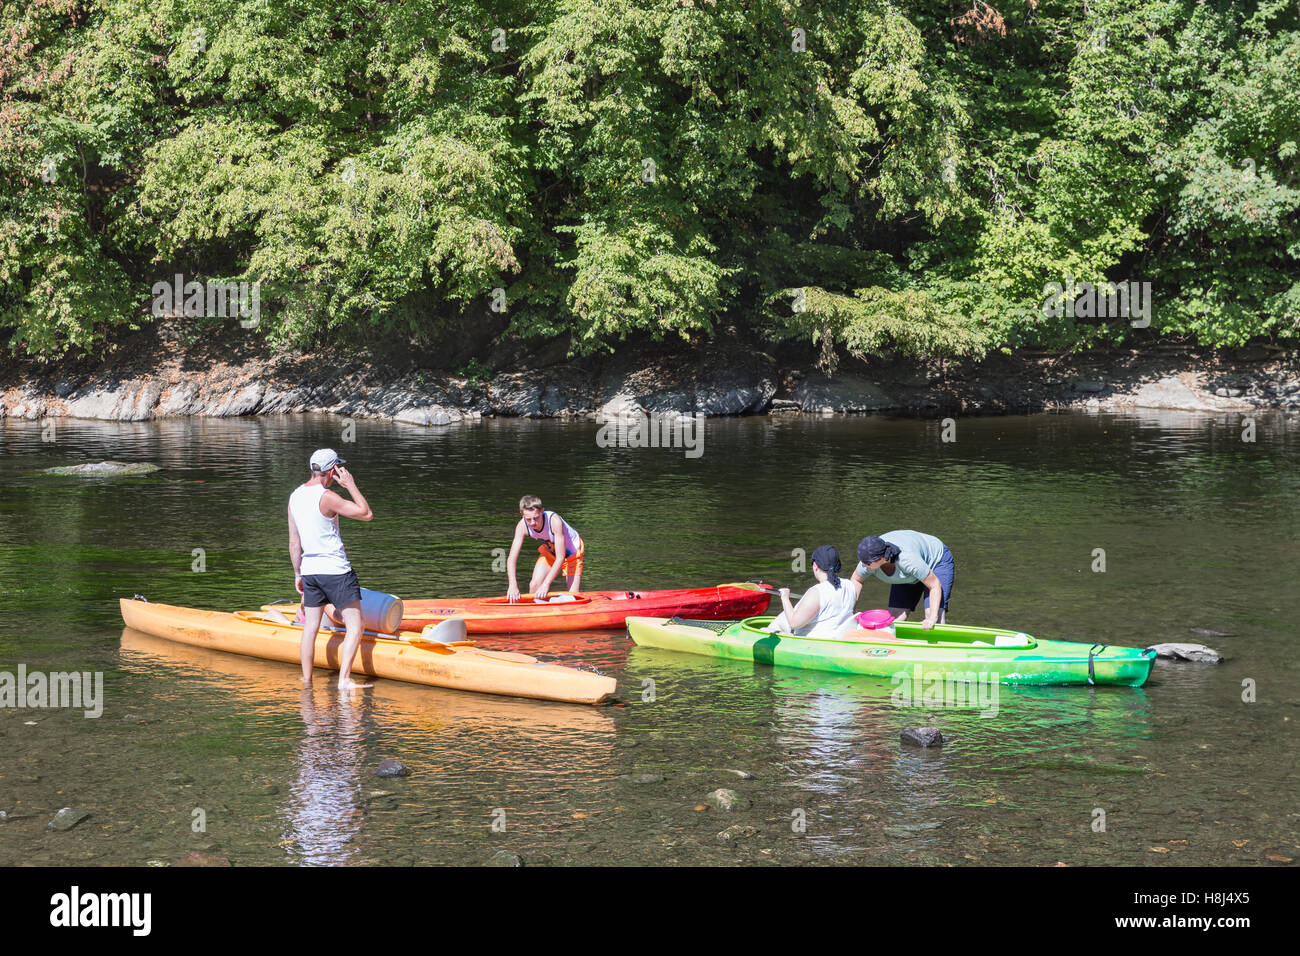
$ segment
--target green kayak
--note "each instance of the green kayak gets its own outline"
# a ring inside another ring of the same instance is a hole
[[[1116,646],[1036,639],[1026,634],[999,629],[938,625],[926,632],[918,623],[906,622],[896,625],[897,639],[872,630],[858,630],[831,641],[764,632],[771,616],[755,617],[739,621],[709,621],[631,616],[626,621],[631,638],[641,646],[790,667],[920,681],[995,682],[1017,684],[1069,685],[1110,684],[1139,687],[1149,678],[1156,655],[1154,651]]]

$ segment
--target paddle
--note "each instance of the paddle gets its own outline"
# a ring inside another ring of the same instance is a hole
[[[779,597],[779,589],[769,584],[762,583],[760,585],[763,589],[768,591],[773,597]],[[792,605],[796,604],[804,597],[806,592],[797,595],[791,594],[790,599]]]
[[[441,648],[450,652],[446,645],[467,642],[467,626],[462,619],[451,619],[440,622],[432,628],[427,628],[418,636],[377,632],[368,632],[378,637],[402,641],[408,643],[427,645],[434,649]],[[263,612],[265,617],[278,623],[293,626],[299,625],[277,610],[271,609]],[[341,630],[342,628],[322,622],[322,630]]]

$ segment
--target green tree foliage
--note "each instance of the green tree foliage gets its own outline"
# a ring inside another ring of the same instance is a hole
[[[48,360],[111,348],[117,330],[153,320],[153,284],[174,278],[261,282],[262,333],[287,346],[395,337],[418,342],[477,321],[504,298],[511,334],[567,337],[578,353],[612,347],[628,336],[704,338],[723,324],[819,344],[829,368],[839,352],[866,355],[887,348],[929,357],[1035,345],[1080,348],[1156,333],[1220,346],[1300,335],[1300,181],[1300,7],[1292,0],[1213,4],[1191,0],[960,0],[556,0],[552,2],[227,0],[30,0],[0,5],[0,318],[10,353]],[[1071,282],[1152,282],[1153,327],[1136,333],[1124,316],[1078,318],[1043,310],[1047,287]]]

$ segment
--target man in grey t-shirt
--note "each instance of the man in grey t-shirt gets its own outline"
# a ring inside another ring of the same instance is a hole
[[[858,548],[860,562],[852,575],[854,581],[863,582],[869,575],[890,583],[889,610],[900,621],[916,608],[917,601],[924,596],[926,613],[921,627],[927,631],[937,623],[946,623],[946,611],[953,584],[955,565],[951,552],[938,537],[911,530],[895,530],[879,536],[869,536],[861,541]]]

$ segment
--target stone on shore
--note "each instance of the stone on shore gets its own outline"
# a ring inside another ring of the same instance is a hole
[[[460,420],[461,416],[458,410],[449,410],[437,405],[430,405],[421,407],[405,409],[394,416],[395,422],[424,426],[444,426]]]
[[[898,402],[891,398],[872,382],[855,375],[841,375],[832,379],[822,375],[812,375],[791,389],[790,398],[804,413],[860,413],[889,410],[900,407]]]
[[[163,389],[163,383],[156,379],[147,379],[142,382],[127,384],[116,383],[94,386],[69,399],[65,414],[74,418],[121,421],[143,421],[153,418]]]
[[[523,372],[500,374],[494,377],[488,387],[488,401],[494,414],[513,417],[539,418],[543,415],[541,397],[545,386],[536,373]]]
[[[1248,402],[1232,398],[1220,398],[1207,391],[1195,387],[1195,374],[1185,373],[1179,376],[1170,376],[1142,386],[1133,396],[1131,403],[1136,408],[1156,408],[1208,412],[1225,412],[1249,410],[1254,407]]]

